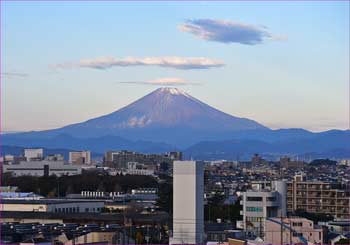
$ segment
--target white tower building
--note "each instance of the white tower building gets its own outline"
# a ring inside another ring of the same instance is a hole
[[[170,244],[204,244],[204,206],[203,202],[204,196],[204,163],[199,161],[174,161],[173,166],[173,236],[170,240]]]

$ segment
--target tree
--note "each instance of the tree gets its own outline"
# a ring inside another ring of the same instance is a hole
[[[144,237],[140,231],[139,230],[136,234],[136,244],[143,244],[144,242]]]
[[[47,194],[47,197],[50,198],[55,198],[57,194],[55,187],[54,189]]]
[[[158,205],[160,209],[171,214],[173,209],[173,189],[172,178],[166,178],[168,179],[159,184],[158,190],[158,194],[159,198],[157,200],[157,207]]]
[[[122,192],[122,188],[117,182],[114,186],[114,187],[113,191],[116,192]]]
[[[343,238],[341,239],[334,244],[345,244],[349,245],[350,243],[350,239]]]
[[[70,194],[74,194],[74,190],[72,186],[73,185],[69,185],[66,191],[66,196]]]

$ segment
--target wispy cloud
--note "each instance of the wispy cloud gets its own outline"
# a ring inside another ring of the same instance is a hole
[[[224,63],[220,61],[208,58],[202,57],[182,57],[173,56],[169,57],[145,57],[141,58],[133,57],[120,58],[106,57],[91,59],[84,59],[77,63],[66,63],[54,65],[54,67],[59,68],[81,68],[106,69],[116,67],[141,66],[156,66],[172,68],[179,69],[206,69],[220,67],[224,66]]]
[[[180,78],[171,77],[167,77],[165,78],[161,78],[153,80],[143,81],[129,81],[121,82],[119,83],[129,84],[133,84],[150,85],[156,85],[173,86],[192,85],[198,85],[201,83],[194,82],[190,82],[184,79]]]
[[[27,73],[11,72],[2,72],[1,74],[0,72],[1,77],[8,78],[23,78],[28,77],[28,74]]]
[[[280,40],[285,39],[285,37],[272,35],[265,26],[258,26],[235,22],[223,20],[205,19],[196,19],[192,20],[189,20],[185,23],[177,27],[182,31],[190,33],[202,39],[210,41],[215,41],[225,43],[238,43],[248,45],[254,45],[262,43],[267,39]]]

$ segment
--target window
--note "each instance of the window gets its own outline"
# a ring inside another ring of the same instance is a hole
[[[302,226],[302,222],[294,222],[293,221],[292,226],[297,226],[301,227]]]
[[[262,212],[263,210],[263,208],[261,207],[246,207],[246,211],[251,212]]]
[[[85,208],[85,212],[89,212],[89,208]]]
[[[266,200],[269,201],[276,201],[276,197],[267,197]]]
[[[262,201],[262,197],[247,197],[247,201]]]
[[[293,237],[300,237],[304,234],[301,233],[293,232]]]
[[[261,217],[248,217],[247,216],[246,221],[251,222],[262,222],[263,220],[263,218]]]

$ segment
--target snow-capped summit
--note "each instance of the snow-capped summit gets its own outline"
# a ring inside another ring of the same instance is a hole
[[[163,87],[156,90],[161,93],[168,93],[176,95],[188,95],[182,90],[177,88],[171,87]]]

